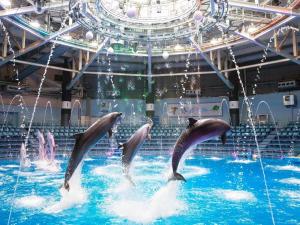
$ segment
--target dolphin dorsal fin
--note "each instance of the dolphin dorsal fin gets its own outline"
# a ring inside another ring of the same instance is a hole
[[[80,139],[84,133],[76,133],[78,134],[74,134],[73,137],[74,137],[76,141]]]
[[[197,121],[196,119],[192,118],[188,118],[189,123],[188,128],[193,126]]]

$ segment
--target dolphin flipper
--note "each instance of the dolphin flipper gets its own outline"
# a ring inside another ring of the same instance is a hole
[[[173,173],[172,177],[168,179],[168,182],[176,180],[178,180],[186,182],[186,179],[180,174],[176,172],[174,173]]]

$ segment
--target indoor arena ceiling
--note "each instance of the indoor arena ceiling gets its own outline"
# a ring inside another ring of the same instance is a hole
[[[218,68],[211,64],[217,64],[218,50],[226,50],[225,46],[232,45],[237,57],[237,61],[242,64],[255,61],[268,44],[269,38],[274,37],[273,42],[269,49],[269,56],[299,64],[296,52],[298,31],[285,30],[277,32],[279,28],[288,25],[299,28],[300,0],[270,0],[257,0],[253,1],[231,0],[140,0],[72,0],[68,1],[60,0],[0,0],[1,7],[0,18],[12,37],[11,43],[16,55],[8,53],[2,59],[0,67],[16,58],[18,63],[32,64],[38,60],[40,64],[45,64],[49,53],[49,43],[56,42],[58,47],[53,60],[61,65],[63,57],[78,58],[80,51],[85,51],[86,66],[75,71],[76,64],[73,69],[77,74],[81,75],[88,72],[99,72],[99,66],[107,53],[114,55],[111,59],[110,69],[107,65],[102,65],[101,71],[106,72],[110,70],[121,73],[142,73],[147,70],[146,65],[151,57],[152,69],[158,73],[160,69],[177,68],[185,68],[185,56],[197,52],[201,57],[191,56],[192,66],[194,61],[201,61],[194,64],[195,68],[203,65],[210,66],[215,72]],[[31,69],[24,73],[24,78],[30,75]]]

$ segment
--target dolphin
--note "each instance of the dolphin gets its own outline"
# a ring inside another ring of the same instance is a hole
[[[230,125],[226,122],[220,119],[205,119],[197,120],[189,117],[189,124],[184,132],[180,136],[175,144],[173,153],[172,158],[172,164],[173,176],[168,180],[179,180],[186,181],[184,177],[181,174],[177,173],[178,166],[180,161],[186,150],[193,146],[214,138],[220,136],[223,144],[225,144],[226,140],[226,132],[230,130]]]
[[[82,160],[84,156],[88,151],[91,148],[108,132],[110,139],[112,135],[112,129],[114,125],[123,113],[117,112],[113,112],[108,114],[107,114],[102,117],[89,127],[85,132],[76,134],[74,135],[76,140],[75,145],[72,151],[71,156],[69,160],[67,169],[65,174],[64,187],[68,191],[70,188],[68,183],[76,169]]]
[[[153,124],[151,123],[147,123],[142,126],[124,143],[120,143],[118,146],[119,149],[122,149],[122,159],[123,171],[126,177],[133,184],[134,184],[129,174],[130,165],[137,152],[141,146],[142,146],[146,139],[151,141],[151,137],[150,132]]]

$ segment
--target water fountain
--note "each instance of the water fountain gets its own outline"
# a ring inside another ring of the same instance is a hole
[[[82,108],[80,100],[77,99],[77,101],[76,99],[72,105],[71,110],[69,124],[69,128],[72,124],[73,112],[77,104],[77,110],[78,108],[77,115],[77,126],[79,127],[81,126],[81,122]]]
[[[46,106],[44,113],[43,123],[42,124],[43,130],[45,130],[45,125],[47,113],[48,106],[50,111],[51,126],[51,130],[53,130],[53,124],[54,126],[53,121],[53,111],[51,101],[47,101]],[[46,124],[47,126],[50,124]]]
[[[261,105],[265,105],[267,107],[268,111],[269,112],[271,116],[272,122],[275,128],[277,138],[279,146],[280,154],[281,154],[280,156],[281,158],[284,157],[281,145],[279,134],[278,128],[272,111],[269,105],[266,101],[262,100],[264,101],[260,101],[258,104],[254,115],[257,116],[258,114],[258,110],[260,109]],[[274,155],[274,151],[273,154],[271,155]],[[267,146],[262,146],[265,147]]]

